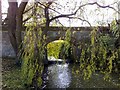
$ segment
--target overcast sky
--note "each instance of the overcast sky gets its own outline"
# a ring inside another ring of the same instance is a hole
[[[87,19],[92,25],[98,25],[102,23],[100,22],[107,23],[108,23],[115,19],[118,16],[117,13],[113,12],[115,11],[111,9],[97,9],[97,6],[95,5],[91,6],[86,6],[85,9],[85,13],[84,17],[81,18]],[[82,4],[89,2],[93,2],[97,1],[100,5],[110,5],[114,3],[115,2],[116,2],[120,1],[120,0],[55,0],[55,2],[59,3],[61,6],[65,6],[66,7],[59,9],[57,8],[55,9],[63,14],[67,14],[72,12],[73,10],[71,9],[74,9],[74,5],[76,5],[76,8],[80,6],[81,1],[82,1]],[[61,18],[59,19],[62,24],[66,26],[80,26],[89,25],[86,23],[84,23],[79,20],[70,20],[65,18]],[[6,13],[7,12],[8,4],[8,0],[2,0],[2,13]],[[113,7],[117,9],[117,4],[113,4],[115,5],[112,5]],[[5,18],[5,15],[2,17]],[[15,0],[10,0],[13,1]],[[30,0],[33,1],[35,0]]]

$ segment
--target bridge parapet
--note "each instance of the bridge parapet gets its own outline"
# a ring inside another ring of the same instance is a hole
[[[50,27],[48,31],[47,32],[47,36],[48,40],[47,41],[48,43],[56,40],[59,40],[60,38],[64,40],[66,31],[69,29],[71,31],[72,35],[72,42],[74,42],[74,44],[79,43],[77,42],[85,41],[86,38],[86,41],[90,41],[87,39],[90,38],[90,33],[94,27],[90,28],[92,27]],[[8,34],[9,33],[5,30],[4,30],[0,31],[0,32],[2,36],[2,42],[0,44],[1,44],[0,46],[2,46],[2,56],[5,57],[14,57],[15,55],[14,51],[11,44],[10,45],[10,40]],[[100,31],[103,33],[108,33],[108,27],[100,27],[99,30]],[[42,26],[42,30],[44,30],[47,28],[43,27]],[[24,32],[23,30],[22,36],[24,37]]]
[[[71,31],[71,37],[74,39],[75,43],[76,43],[80,41],[89,41],[90,37],[90,35],[91,31],[96,27],[50,27],[48,31],[47,29],[47,43],[57,40],[61,39],[64,40],[65,38],[66,31],[69,30]],[[98,33],[99,31],[103,33],[108,33],[108,27],[99,27],[98,29]],[[42,30],[45,30],[47,28],[42,28]]]

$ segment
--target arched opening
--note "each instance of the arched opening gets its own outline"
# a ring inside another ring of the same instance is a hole
[[[54,41],[53,41],[47,44],[47,50],[48,60],[51,61],[63,61],[67,59],[70,59],[71,57],[71,48],[70,43],[64,40],[56,40]]]

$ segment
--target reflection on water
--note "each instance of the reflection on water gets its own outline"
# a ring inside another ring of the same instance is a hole
[[[120,80],[113,78],[110,82],[106,81],[103,79],[103,75],[99,73],[94,73],[92,76],[90,80],[83,80],[83,77],[79,74],[81,73],[77,74],[73,74],[72,72],[73,72],[77,69],[75,69],[72,71],[73,65],[64,64],[58,65],[59,64],[55,64],[48,66],[48,82],[46,88],[117,88],[119,87],[120,89],[120,86],[118,86],[115,84],[113,83],[118,83],[116,82]],[[75,66],[73,66],[77,68],[79,67]]]
[[[68,67],[68,64],[63,64],[65,65],[53,65],[48,67],[49,72],[48,76],[49,74],[49,81],[50,81],[52,82],[48,84],[50,84],[50,87],[62,88],[66,88],[70,86],[69,85],[71,81],[71,75],[70,71]]]

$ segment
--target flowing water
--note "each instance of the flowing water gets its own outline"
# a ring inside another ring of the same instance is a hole
[[[77,73],[79,74],[73,72],[77,71],[76,70],[75,68],[73,71],[73,67],[76,68],[78,68],[78,65],[68,64],[53,64],[49,66],[48,67],[48,71],[47,80],[46,80],[47,82],[45,88],[120,88],[120,86],[116,85],[119,83],[120,83],[120,80],[118,80],[117,75],[112,75],[115,77],[112,77],[111,81],[105,81],[103,78],[104,75],[96,72],[97,73],[93,73],[93,74],[89,80],[84,80],[82,76],[81,77],[82,72]]]
[[[82,72],[76,73],[78,72],[76,72],[79,67],[79,65],[77,64],[73,65],[75,64],[68,64],[64,63],[60,64],[56,63],[58,64],[53,63],[55,64],[52,64],[47,67],[46,66],[45,72],[43,76],[45,76],[45,80],[43,84],[43,88],[53,88],[51,89],[56,88],[112,88],[114,90],[114,88],[119,88],[118,90],[120,90],[120,85],[119,86],[116,84],[120,84],[120,80],[119,78],[118,80],[118,75],[116,74],[114,74],[110,77],[112,78],[110,82],[103,79],[104,75],[98,72],[94,73],[93,74],[89,80],[84,80],[82,76],[81,77]],[[6,70],[3,75],[3,81],[5,85],[5,86],[10,87],[8,86],[12,87],[12,88],[17,86],[17,88],[19,84],[20,85],[22,81],[19,75],[20,71],[17,70],[20,70],[15,67],[12,68],[12,66],[14,66],[14,60],[10,60],[6,59],[7,60],[3,60],[3,69]],[[13,70],[8,72],[9,68],[11,70]],[[9,63],[13,63],[13,65],[12,65]],[[57,60],[60,61],[62,60]],[[18,79],[19,77],[19,81]],[[11,81],[12,79],[12,83]],[[7,88],[6,90],[8,90]],[[16,88],[15,90],[17,90]]]

